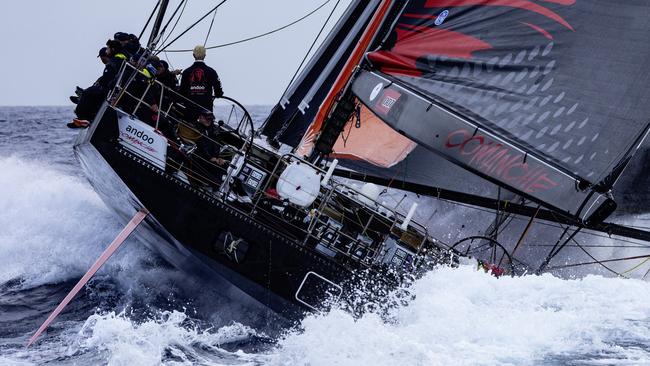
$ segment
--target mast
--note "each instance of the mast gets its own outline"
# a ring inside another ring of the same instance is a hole
[[[158,40],[158,36],[169,2],[169,0],[160,0],[160,7],[150,35],[149,39],[147,43],[147,48],[152,49],[156,44]]]
[[[383,0],[348,60],[320,107],[314,120],[305,134],[297,150],[300,155],[309,155],[312,151],[314,146],[315,138],[321,129],[325,120],[335,103],[341,92],[347,85],[357,65],[361,62],[362,58],[378,30],[389,10],[393,4],[393,0]]]

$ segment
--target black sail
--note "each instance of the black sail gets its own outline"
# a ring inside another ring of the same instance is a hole
[[[549,1],[501,0],[418,0],[409,2],[399,17],[381,49],[368,55],[369,64],[355,79],[353,90],[358,99],[396,130],[449,160],[483,177],[548,206],[583,219],[611,210],[613,203],[605,194],[647,133],[650,108],[650,73],[645,71],[650,60],[650,3],[646,1],[590,1],[558,0]]]
[[[282,97],[280,101],[273,109],[266,121],[262,132],[265,136],[276,139],[281,142],[294,147],[299,143],[304,133],[316,114],[321,103],[329,91],[357,42],[379,2],[378,0],[369,1],[353,0],[349,6],[308,63]]]

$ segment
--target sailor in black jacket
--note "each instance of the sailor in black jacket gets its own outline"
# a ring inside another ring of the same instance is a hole
[[[205,46],[196,46],[193,51],[193,55],[195,59],[195,63],[183,72],[180,87],[180,93],[198,105],[190,105],[188,109],[189,110],[188,119],[194,121],[201,112],[201,107],[211,113],[213,109],[213,100],[223,96],[223,92],[220,80],[216,71],[204,63],[206,52]]]
[[[126,61],[127,57],[122,50],[122,48],[118,42],[110,40],[107,43],[107,53],[109,57],[109,61],[105,66],[102,76],[97,80],[95,84],[101,87],[105,93],[108,93],[115,85],[117,81],[117,77],[124,61]]]
[[[105,66],[102,76],[96,81],[94,85],[84,90],[79,99],[75,112],[77,116],[72,122],[66,125],[71,128],[84,128],[89,126],[90,122],[95,116],[109,92],[115,86],[118,74],[126,57],[123,53],[121,45],[118,41],[110,40],[106,44],[107,48],[106,53],[109,59]]]

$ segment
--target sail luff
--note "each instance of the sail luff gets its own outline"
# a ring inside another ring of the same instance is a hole
[[[356,0],[351,2],[309,61],[287,89],[264,122],[261,132],[270,139],[278,141],[293,147],[297,146],[306,130],[313,120],[317,112],[317,107],[321,104],[353,49],[379,4],[380,0]],[[316,107],[300,110],[299,108],[309,94],[310,102]]]
[[[317,62],[323,55],[325,51],[325,48],[319,48],[301,72],[298,79],[301,79],[305,77],[307,72],[314,68]],[[283,94],[280,100],[279,105],[284,109],[289,102],[289,96],[295,93],[299,83],[292,83]],[[323,44],[331,44],[343,27],[343,22],[338,22],[323,42]],[[358,0],[350,3],[344,14],[352,13],[356,5],[363,0]],[[333,56],[323,72],[331,68],[330,64],[337,57]],[[347,43],[344,39],[338,51],[342,51]],[[348,33],[351,35],[355,32],[353,31]],[[326,74],[324,72],[320,75]],[[319,84],[317,81],[315,85]]]
[[[315,84],[307,93],[300,103],[298,107],[300,111],[304,114],[306,109],[309,108],[313,98],[319,88],[323,83],[327,74],[332,71],[335,65],[334,60],[330,60],[324,69],[322,74],[318,77]],[[352,32],[348,35],[344,41],[344,44],[347,44],[351,42],[355,35],[362,26],[361,22],[358,22]],[[341,47],[334,55],[334,59],[340,58],[344,51]],[[372,13],[372,8],[367,8],[361,18],[365,18]]]
[[[348,83],[353,74],[354,70],[361,61],[370,44],[389,10],[393,4],[393,0],[383,0],[369,24],[357,44],[353,52],[346,63],[319,109],[314,120],[307,130],[296,150],[299,155],[308,156],[313,149],[316,137],[323,125],[324,121],[335,102],[337,98]]]

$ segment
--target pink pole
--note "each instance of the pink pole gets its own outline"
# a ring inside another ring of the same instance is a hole
[[[143,209],[136,213],[136,214],[101,255],[92,266],[67,295],[30,339],[27,345],[28,348],[45,330],[62,311],[90,279],[103,265],[121,245],[149,213],[146,209]]]

